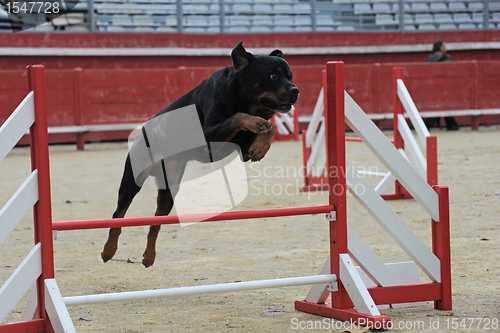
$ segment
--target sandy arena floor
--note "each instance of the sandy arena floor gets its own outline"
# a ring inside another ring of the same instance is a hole
[[[311,275],[317,274],[328,255],[328,225],[323,215],[255,220],[164,226],[158,240],[157,258],[153,267],[146,269],[140,264],[148,227],[125,228],[120,239],[118,252],[113,260],[105,264],[100,260],[100,253],[107,236],[107,229],[58,232],[54,245],[57,282],[64,296],[162,288]],[[425,307],[383,310],[392,319],[397,332],[500,332],[500,220],[500,126],[490,126],[474,132],[465,127],[456,132],[431,131],[438,136],[439,156],[439,183],[450,187],[453,311],[434,310],[431,302]],[[110,333],[121,332],[363,332],[367,329],[336,329],[322,325],[321,329],[296,329],[323,322],[323,318],[295,311],[293,305],[295,300],[304,298],[310,286],[232,293],[69,307],[69,311],[78,332]],[[126,143],[87,144],[85,151],[76,151],[74,145],[50,146],[51,162],[53,215],[54,221],[109,218],[115,207],[116,195],[127,150]],[[249,194],[236,210],[327,204],[326,194],[297,192],[302,181],[297,171],[302,165],[301,142],[276,142],[266,158],[260,163],[246,166],[249,182]],[[350,225],[384,262],[409,261],[407,256],[350,195],[348,199]],[[0,284],[6,280],[33,246],[32,218],[30,212],[0,248]],[[4,204],[29,173],[29,149],[17,147],[0,165],[0,205]],[[430,248],[430,219],[414,200],[400,200],[389,203]],[[151,216],[155,209],[155,189],[150,184],[138,195],[127,216]],[[347,143],[348,159],[359,167],[377,166],[384,170],[363,144]],[[8,317],[5,322],[20,319],[26,296]],[[218,203],[198,198],[192,193],[193,207],[200,207],[203,200],[212,206]],[[422,281],[429,280],[421,273]]]

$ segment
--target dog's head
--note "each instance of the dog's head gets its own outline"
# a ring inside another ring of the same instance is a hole
[[[283,53],[279,50],[274,50],[267,56],[255,56],[244,49],[241,41],[233,50],[231,55],[235,72],[239,78],[239,82],[241,87],[240,94],[253,105],[265,110],[266,113],[276,113],[274,112],[286,113],[291,110],[291,106],[297,102],[299,95],[299,90],[292,82],[293,76],[288,64],[283,58]]]

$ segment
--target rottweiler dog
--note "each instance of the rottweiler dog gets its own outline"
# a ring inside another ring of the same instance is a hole
[[[196,108],[206,142],[230,142],[238,146],[244,161],[259,161],[264,157],[270,148],[275,129],[269,120],[276,113],[288,113],[299,98],[299,89],[292,83],[293,77],[289,64],[283,59],[283,53],[279,50],[274,50],[267,56],[255,56],[245,50],[241,41],[231,52],[232,65],[215,72],[207,79],[160,111],[155,117],[194,104]],[[131,151],[128,152],[123,175],[119,189],[117,207],[112,218],[122,218],[147,177],[167,174],[179,178],[179,184],[189,157],[185,157],[169,162],[162,161],[148,168],[138,176],[134,177],[131,160]],[[168,215],[173,207],[176,191],[171,190],[167,184],[167,188],[158,189],[156,216]],[[142,262],[145,267],[153,265],[156,254],[156,241],[161,225],[152,225],[147,236],[147,243]],[[101,256],[104,262],[109,261],[116,252],[121,228],[111,228]]]

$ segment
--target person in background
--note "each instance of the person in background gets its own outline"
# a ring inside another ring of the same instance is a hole
[[[444,40],[438,40],[434,42],[433,47],[432,54],[427,57],[427,62],[450,62],[451,58],[447,52],[446,44]],[[444,117],[446,124],[447,130],[458,130],[459,127],[454,117]],[[425,118],[425,123],[428,128],[436,126],[440,126],[439,125],[440,118]]]
[[[447,50],[446,43],[442,40],[438,40],[434,42],[433,47],[432,54],[428,56],[427,61],[428,62],[447,62],[451,61],[451,57],[448,55]]]

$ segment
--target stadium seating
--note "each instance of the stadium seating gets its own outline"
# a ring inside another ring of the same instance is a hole
[[[89,1],[93,1],[96,31],[184,32],[189,33],[244,33],[248,32],[265,33],[273,32],[344,31],[399,31],[403,25],[404,30],[429,30],[442,29],[447,30],[482,29],[486,26],[490,29],[498,29],[500,22],[500,0],[489,0],[486,21],[483,12],[483,0],[404,0],[404,22],[400,22],[400,7],[401,1],[397,0],[272,0],[101,0],[68,0],[66,2],[76,4],[75,11],[81,14],[79,19],[62,21],[67,23],[52,25],[52,28],[59,26],[88,26],[88,15]],[[47,31],[51,26],[45,25],[39,29]]]

